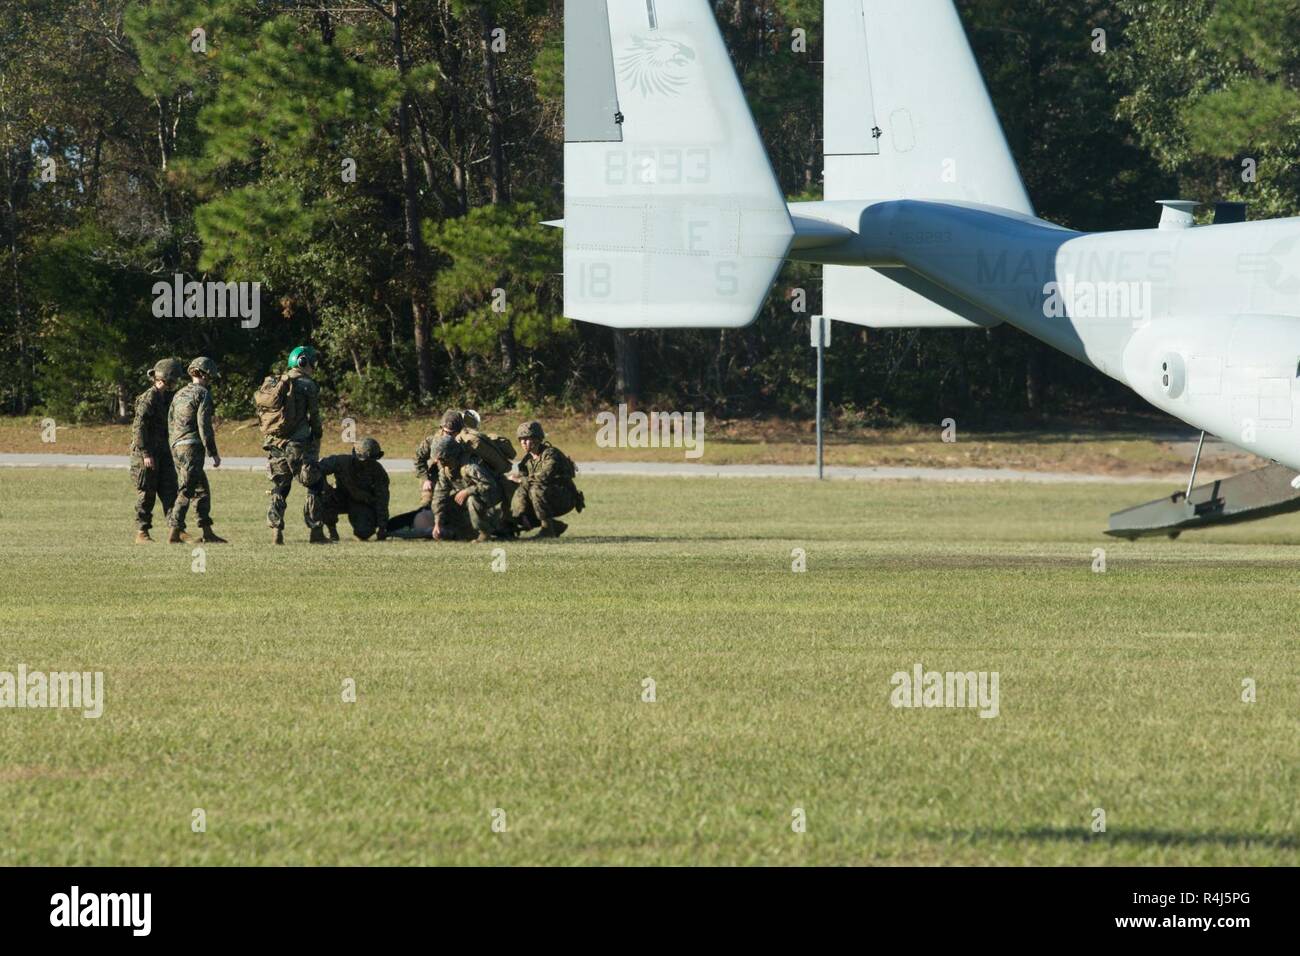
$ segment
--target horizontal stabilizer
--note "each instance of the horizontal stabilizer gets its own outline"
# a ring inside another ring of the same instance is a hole
[[[989,328],[1000,324],[1002,320],[969,303],[907,268],[878,268],[829,265],[823,269],[823,313],[837,321],[877,328]]]

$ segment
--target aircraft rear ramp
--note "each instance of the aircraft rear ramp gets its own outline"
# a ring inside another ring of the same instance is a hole
[[[1111,514],[1107,534],[1132,540],[1145,536],[1164,535],[1175,538],[1184,530],[1243,522],[1300,510],[1300,491],[1291,485],[1300,473],[1283,465],[1274,464],[1265,467],[1194,487],[1189,494],[1181,492]]]

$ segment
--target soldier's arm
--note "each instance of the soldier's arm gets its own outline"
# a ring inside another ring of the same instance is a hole
[[[343,461],[346,456],[340,455],[331,455],[320,459],[318,463],[322,476],[334,475],[337,474]]]
[[[475,464],[462,467],[462,477],[466,478],[471,484],[474,492],[490,502],[499,492],[499,487],[494,477],[485,467]]]
[[[429,458],[431,454],[431,442],[430,438],[425,438],[417,448],[414,461],[417,476],[422,481],[426,480],[430,477],[428,471]]]
[[[147,394],[136,401],[132,429],[132,437],[131,450],[132,454],[147,454],[145,443],[145,426],[150,403],[146,400],[151,396]]]
[[[214,408],[210,392],[205,389],[197,412],[199,432],[209,457],[216,459],[220,458],[216,443],[213,422]]]
[[[451,482],[444,472],[439,471],[434,486],[431,505],[433,514],[436,519],[441,519],[447,509],[447,505],[453,496],[454,490]]]

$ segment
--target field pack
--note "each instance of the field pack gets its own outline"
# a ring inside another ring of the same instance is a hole
[[[512,442],[506,437],[478,431],[472,428],[467,427],[458,432],[457,439],[463,443],[490,469],[498,475],[506,475],[512,470],[516,453]]]
[[[294,404],[291,400],[293,389],[292,378],[285,376],[268,376],[254,394],[254,404],[258,413],[260,431],[265,437],[290,438],[300,422],[288,420]]]

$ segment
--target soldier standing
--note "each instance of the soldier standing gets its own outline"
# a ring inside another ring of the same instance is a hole
[[[138,544],[151,542],[152,513],[156,499],[161,503],[164,521],[173,507],[177,493],[177,478],[171,452],[168,446],[168,413],[174,390],[185,377],[185,368],[178,359],[170,358],[158,361],[149,373],[151,387],[136,397],[130,453],[130,475],[136,494],[136,517],[138,528],[134,541]],[[182,535],[182,540],[188,540],[188,535]]]
[[[340,515],[346,514],[355,536],[362,541],[374,535],[379,540],[386,539],[389,516],[389,476],[380,461],[384,454],[377,440],[367,436],[348,454],[331,455],[320,460],[320,469],[323,476],[335,475],[335,486],[325,485],[323,498],[325,522],[332,540],[338,541],[337,522]]]
[[[268,525],[273,531],[273,544],[282,545],[287,498],[295,479],[304,487],[306,495],[303,512],[311,543],[329,543],[324,530],[324,508],[321,500],[324,484],[318,461],[323,428],[319,410],[319,388],[311,377],[316,368],[317,352],[310,346],[298,346],[290,354],[288,360],[289,371],[280,377],[283,422],[275,434],[268,435],[262,446],[268,456],[268,473],[272,485],[270,506],[267,513]],[[269,380],[262,388],[276,387],[277,383]]]
[[[191,501],[195,505],[202,543],[226,543],[212,529],[210,488],[204,469],[205,455],[212,458],[213,468],[219,468],[221,460],[217,449],[212,421],[213,405],[208,385],[218,373],[216,363],[208,357],[197,357],[186,368],[192,380],[175,394],[168,409],[168,439],[178,478],[178,490],[173,507],[168,517],[169,530],[168,543],[179,543],[188,539],[185,534],[185,520]]]
[[[465,446],[444,434],[434,441],[431,453],[437,472],[431,503],[434,524],[432,535],[435,540],[472,539],[480,543],[489,541],[492,534],[498,531],[502,522],[502,499],[499,485],[494,477]]]
[[[513,495],[510,507],[512,518],[523,531],[540,525],[539,538],[558,537],[567,529],[567,524],[557,518],[573,510],[582,511],[585,506],[584,498],[574,483],[576,468],[567,455],[546,441],[543,429],[538,421],[530,421],[519,426],[517,433],[525,454],[518,464],[518,486]]]
[[[421,483],[420,509],[429,507],[432,500],[434,483],[437,477],[436,468],[432,467],[432,454],[434,443],[442,436],[454,438],[459,434],[464,425],[463,413],[455,410],[447,410],[441,418],[438,432],[430,435],[423,440],[417,448],[414,461],[417,476]]]

